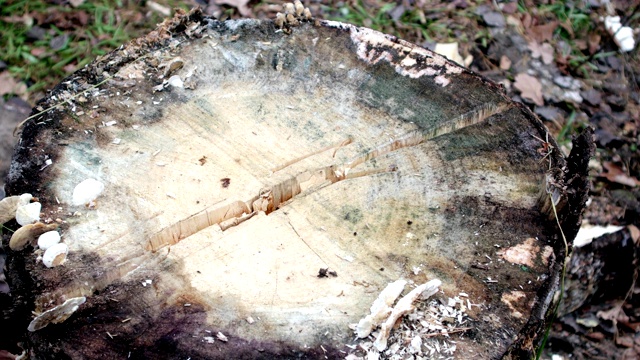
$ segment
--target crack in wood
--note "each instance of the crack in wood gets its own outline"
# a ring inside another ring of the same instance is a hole
[[[494,115],[507,109],[508,105],[502,104],[497,106],[485,107],[463,115],[428,131],[416,130],[388,143],[381,145],[361,156],[341,165],[332,165],[301,173],[268,188],[261,189],[259,195],[245,201],[236,200],[224,206],[210,207],[168,226],[148,238],[145,248],[154,252],[165,246],[174,244],[202,230],[217,224],[223,232],[250,219],[259,212],[263,212],[267,215],[281,208],[301,193],[311,193],[332,184],[345,180],[384,173],[397,171],[397,166],[391,166],[386,169],[375,169],[356,172],[350,172],[356,167],[368,161],[404,148],[414,147],[426,141],[459,129],[481,122]],[[337,150],[352,143],[352,139],[349,138],[287,162],[274,168],[272,172],[279,171],[298,162],[331,149]]]
[[[339,149],[344,146],[348,145],[352,143],[353,139],[349,137],[346,139],[335,144],[330,145],[326,147],[316,151],[294,159],[287,162],[276,167],[271,170],[272,173],[274,173],[303,160],[326,151],[334,149],[332,157],[334,157]]]

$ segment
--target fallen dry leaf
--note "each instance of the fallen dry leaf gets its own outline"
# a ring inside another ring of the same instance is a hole
[[[65,73],[70,74],[76,71],[77,69],[77,68],[76,64],[68,64],[63,67],[63,71],[64,69]]]
[[[515,77],[515,81],[513,85],[516,89],[520,91],[522,98],[530,100],[539,106],[544,106],[544,100],[542,94],[542,86],[537,78],[534,77],[525,73],[520,73]]]
[[[628,348],[629,348],[633,347],[634,343],[634,339],[630,336],[628,335],[624,336],[621,336],[616,339],[616,344],[623,347]]]
[[[508,14],[512,14],[516,13],[518,4],[517,2],[510,2],[506,3],[500,4],[502,8],[502,12]]]
[[[14,94],[18,96],[22,99],[26,101],[28,101],[28,88],[26,84],[26,83],[22,81],[18,83],[16,87],[14,87]]]
[[[601,36],[597,33],[594,32],[589,34],[588,38],[588,42],[589,54],[593,54],[599,49],[600,45]]]
[[[0,73],[0,96],[7,94],[13,93],[18,83],[7,71]]]
[[[623,314],[622,309],[621,303],[613,305],[609,310],[602,310],[597,312],[596,315],[599,319],[605,320],[612,321],[615,328],[616,327],[617,327],[618,318],[622,315],[624,316],[624,312]]]
[[[512,64],[511,60],[505,55],[503,55],[500,59],[500,69],[505,70],[511,69],[510,68]]]
[[[629,121],[623,125],[623,134],[627,136],[634,137],[635,137],[638,130],[638,126],[635,122]],[[634,118],[638,118],[637,114],[631,116],[632,120]]]
[[[0,96],[8,94],[14,94],[26,101],[28,95],[27,92],[27,88],[26,84],[22,81],[17,81],[6,71],[0,73]]]
[[[576,39],[578,40],[574,40],[574,46],[578,48],[579,50],[583,51],[587,49],[588,48],[587,41],[583,39]]]
[[[630,330],[634,332],[639,332],[640,330],[640,322],[632,322],[619,320],[619,324],[624,326]],[[640,339],[637,340],[638,344],[639,346],[640,344]]]
[[[624,353],[622,355],[621,360],[637,360],[640,356],[640,346],[636,345],[635,347],[626,349]]]
[[[532,25],[533,23],[533,19],[529,13],[524,13],[526,14],[522,15],[521,21],[522,25],[525,29],[529,29]]]
[[[16,358],[16,356],[9,352],[5,350],[0,350],[0,360],[15,360]]]
[[[147,3],[147,7],[153,11],[155,11],[168,18],[171,14],[171,9],[156,2],[152,1],[148,1]]]
[[[602,332],[599,332],[595,331],[597,332],[592,332],[585,334],[585,336],[591,339],[596,340],[602,340],[606,337],[605,336]]]
[[[241,15],[245,17],[252,17],[252,13],[250,9],[247,5],[249,2],[249,0],[214,0],[215,4],[218,5],[228,5],[234,7],[236,7]]]
[[[633,187],[640,185],[640,181],[634,177],[627,174],[617,165],[613,163],[609,162],[604,162],[603,166],[607,171],[606,173],[602,173],[599,175],[608,179],[609,181],[628,186]]]
[[[575,33],[573,29],[573,27],[569,19],[566,19],[566,20],[559,24],[559,26],[566,30],[569,34],[571,38],[575,38]]]
[[[50,48],[53,50],[60,50],[64,48],[68,44],[69,40],[69,36],[68,34],[64,34],[62,35],[56,36],[51,39],[49,43]]]
[[[506,18],[507,25],[514,27],[520,32],[522,32],[524,31],[524,27],[521,20],[518,18],[512,15],[508,15]]]
[[[527,33],[531,39],[539,43],[544,43],[542,42],[548,41],[552,39],[553,33],[558,26],[558,21],[553,21],[546,24],[542,25],[533,26],[529,28]]]
[[[72,6],[72,7],[76,8],[83,4],[86,1],[84,0],[69,0],[69,2]]]
[[[501,12],[493,11],[488,11],[484,13],[483,12],[482,17],[483,21],[485,22],[487,26],[492,27],[496,27],[501,28],[505,27],[506,23],[504,16]]]
[[[529,43],[528,48],[531,50],[533,58],[542,58],[543,64],[549,65],[553,62],[554,56],[554,48],[550,44],[545,42],[542,45],[534,41]]]
[[[30,54],[36,57],[40,57],[44,55],[46,53],[46,49],[42,47],[36,47],[32,49],[31,48]]]
[[[75,30],[79,27],[86,26],[89,20],[89,14],[84,10],[65,12],[53,9],[50,12],[34,13],[33,15],[39,26],[52,25],[61,30]]]
[[[638,240],[640,240],[640,229],[637,229],[639,228],[632,224],[627,226],[628,229],[631,237],[635,244],[638,244]]]

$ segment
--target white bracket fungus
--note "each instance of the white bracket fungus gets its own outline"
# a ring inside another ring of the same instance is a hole
[[[74,206],[83,205],[89,203],[93,201],[101,194],[104,189],[104,184],[94,179],[87,179],[78,184],[74,189],[72,199],[72,203]]]
[[[0,224],[6,223],[12,219],[15,218],[16,212],[19,206],[25,205],[29,203],[32,197],[31,194],[24,194],[20,196],[11,196],[0,200]]]
[[[63,304],[57,306],[42,313],[32,320],[28,327],[28,331],[34,332],[43,328],[53,323],[54,324],[60,323],[68,319],[78,308],[81,305],[86,302],[86,297],[77,297],[66,300]]]
[[[591,243],[593,239],[597,238],[604,235],[616,232],[623,229],[623,226],[619,226],[609,225],[605,226],[591,225],[584,221],[573,242],[573,247],[581,247]]]
[[[438,84],[444,87],[451,82],[445,75],[453,75],[462,73],[465,69],[450,62],[443,56],[438,54],[396,39],[377,31],[365,28],[359,28],[353,25],[332,21],[325,20],[323,23],[328,26],[349,30],[351,39],[357,48],[357,54],[359,58],[369,64],[374,65],[382,61],[387,62],[394,67],[397,73],[412,78],[419,78],[423,76],[440,76]],[[404,58],[396,59],[392,53],[406,54]]]
[[[23,205],[18,206],[15,215],[16,221],[22,226],[33,223],[39,220],[40,216],[41,205],[38,201],[33,203],[30,203]]]
[[[57,224],[49,224],[47,225],[39,222],[34,224],[28,224],[21,227],[13,233],[9,242],[9,246],[11,250],[18,251],[23,249],[29,244],[36,240],[37,237],[46,232],[51,231],[57,228]]]

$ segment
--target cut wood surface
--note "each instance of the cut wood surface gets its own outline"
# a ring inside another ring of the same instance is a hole
[[[8,195],[31,193],[42,203],[42,222],[57,222],[69,255],[62,265],[49,268],[37,259],[42,250],[11,251],[7,259],[8,275],[21,300],[18,331],[26,333],[25,346],[43,358],[204,358],[345,357],[358,342],[349,326],[364,317],[381,290],[389,283],[402,278],[415,286],[436,278],[443,282],[436,299],[468,294],[467,329],[451,336],[456,342],[455,358],[492,358],[530,354],[550,312],[565,250],[551,202],[570,242],[582,212],[587,152],[568,165],[540,121],[529,110],[507,98],[499,86],[425,49],[368,29],[327,21],[306,21],[279,29],[273,22],[249,20],[218,22],[193,11],[165,22],[158,30],[96,61],[58,86],[33,113],[63,102],[61,106],[34,117],[24,125],[7,184]],[[98,180],[105,188],[95,200],[74,202],[74,187],[88,179]]]

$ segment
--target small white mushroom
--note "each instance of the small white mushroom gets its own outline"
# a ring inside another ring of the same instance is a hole
[[[38,238],[38,241],[37,243],[39,248],[43,250],[46,250],[52,246],[57,244],[59,243],[61,239],[60,234],[56,231],[49,231],[44,233]]]
[[[49,268],[57,266],[63,263],[66,258],[68,252],[68,248],[66,244],[62,243],[58,243],[48,248],[44,253],[42,258],[43,264]]]
[[[74,189],[72,199],[72,204],[76,206],[85,204],[89,203],[93,201],[101,194],[104,189],[104,184],[94,179],[87,179],[78,184]]]
[[[304,8],[303,13],[303,15],[305,19],[309,20],[313,17],[312,16],[311,12],[309,8]]]
[[[295,7],[293,3],[286,3],[285,2],[284,7],[285,14],[293,14],[295,11]]]
[[[284,25],[286,21],[286,19],[285,15],[279,12],[276,15],[275,24],[277,27],[282,28]]]
[[[38,201],[33,203],[30,203],[23,205],[18,206],[16,212],[15,217],[17,222],[22,226],[33,223],[39,220],[40,216],[41,205]]]
[[[287,23],[292,26],[296,26],[299,25],[299,22],[294,15],[295,14],[289,13],[286,16]]]
[[[297,0],[294,2],[295,12],[298,17],[302,15],[304,10],[304,6],[300,0]]]

